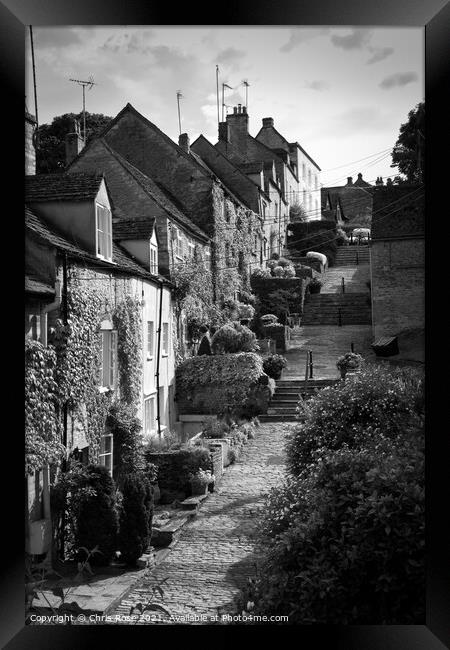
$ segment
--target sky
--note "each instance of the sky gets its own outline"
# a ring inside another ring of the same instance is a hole
[[[224,90],[229,113],[234,105],[246,103],[244,80],[248,82],[249,132],[256,137],[264,117],[272,117],[276,129],[290,142],[297,141],[321,168],[322,185],[345,185],[347,177],[361,172],[365,180],[374,183],[377,177],[394,177],[398,170],[391,167],[390,152],[409,113],[424,97],[424,28],[370,27],[246,27],[74,26],[33,28],[39,124],[50,123],[55,116],[82,110],[82,88],[68,79],[94,80],[95,84],[86,94],[86,111],[115,116],[128,102],[174,140],[178,141],[177,91],[180,91],[181,131],[188,133],[192,143],[201,133],[215,145],[217,138],[216,64],[219,68],[219,104],[222,100],[221,83],[226,83],[232,88]],[[30,113],[35,113],[30,43],[28,34],[27,47],[26,104]]]

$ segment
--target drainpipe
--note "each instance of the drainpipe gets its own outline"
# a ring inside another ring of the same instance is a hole
[[[160,375],[159,369],[160,367],[161,338],[162,322],[162,314],[163,292],[163,282],[159,280],[160,284],[160,289],[159,312],[158,326],[157,335],[158,333],[157,342],[157,349],[156,370],[155,374],[157,394],[156,404],[157,408],[157,415],[156,419],[158,424],[158,436],[161,437],[160,409],[160,397],[159,393],[160,383],[159,379]]]

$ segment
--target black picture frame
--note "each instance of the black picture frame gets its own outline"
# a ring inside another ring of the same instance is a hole
[[[179,7],[169,3],[157,5],[146,0],[92,0],[82,3],[71,0],[2,0],[0,4],[0,64],[4,115],[2,133],[3,145],[8,131],[12,136],[12,144],[2,151],[8,162],[3,182],[3,198],[13,198],[9,211],[3,213],[3,223],[8,225],[4,237],[22,237],[23,210],[21,204],[23,169],[23,123],[25,26],[62,25],[264,25],[425,26],[425,72],[426,122],[427,289],[426,294],[427,328],[427,451],[427,622],[422,626],[307,626],[259,629],[268,640],[273,632],[276,640],[287,631],[297,647],[308,648],[319,645],[342,650],[438,650],[450,646],[450,606],[447,574],[450,540],[444,528],[449,495],[447,425],[437,425],[438,411],[446,402],[445,382],[440,382],[430,370],[431,359],[437,358],[442,364],[442,350],[448,347],[445,328],[441,338],[438,331],[441,321],[438,303],[431,304],[431,286],[428,275],[446,279],[446,272],[435,270],[443,249],[431,249],[431,228],[438,217],[449,211],[443,196],[448,183],[445,165],[436,162],[437,155],[448,137],[448,106],[444,98],[449,85],[448,66],[449,59],[450,5],[444,0],[380,0],[363,3],[359,0],[321,0],[235,1],[204,7],[186,3]],[[8,516],[4,511],[3,540],[8,542],[1,567],[0,642],[7,650],[76,648],[109,643],[110,633],[132,645],[137,634],[145,634],[143,641],[147,646],[155,641],[157,631],[168,644],[175,633],[187,634],[184,626],[149,631],[147,626],[136,628],[130,640],[129,626],[99,627],[24,627],[23,583],[23,444],[20,431],[22,422],[20,414],[12,427],[4,427],[4,447],[3,468],[10,466],[13,472],[2,501],[11,508]],[[23,412],[21,384],[21,365],[17,351],[22,349],[21,327],[16,324],[17,341],[7,343],[13,357],[6,368],[19,367],[18,386],[7,391],[8,408],[19,414]],[[21,308],[22,283],[16,264],[3,270],[11,297],[17,299]],[[224,640],[231,635],[250,638],[248,627],[221,626],[220,638]],[[201,638],[203,630],[196,626],[189,629]],[[14,321],[17,310],[5,312]],[[441,351],[432,348],[440,339]],[[447,505],[441,510],[441,497]]]

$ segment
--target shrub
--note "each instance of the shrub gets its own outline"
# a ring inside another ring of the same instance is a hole
[[[248,320],[252,319],[255,313],[255,308],[250,304],[245,303],[241,302],[238,302],[238,315],[240,319],[248,319]]]
[[[269,269],[265,269],[257,268],[252,273],[251,278],[270,278],[271,274]]]
[[[266,314],[261,316],[261,320],[264,325],[268,325],[270,324],[277,323],[278,321],[278,317],[272,314]]]
[[[272,270],[272,275],[276,277],[284,277],[284,268],[280,266],[275,266]]]
[[[261,530],[264,537],[266,554],[258,579],[245,598],[256,603],[252,613],[289,614],[290,624],[423,624],[425,617],[424,524],[424,468],[423,437],[417,434],[398,444],[381,437],[360,449],[342,449],[326,453],[313,469],[298,479],[292,479],[283,487],[271,492]]]
[[[114,459],[113,476],[118,487],[121,487],[123,477],[127,475],[143,469],[145,461],[143,457],[141,439],[141,431],[142,427],[139,419],[135,417],[135,411],[134,407],[127,405],[122,402],[117,402],[111,406],[106,423],[113,436],[114,442]]]
[[[270,377],[274,379],[279,379],[281,375],[282,370],[287,366],[287,362],[286,358],[278,354],[274,354],[264,359],[263,364],[263,368],[265,373]]]
[[[289,259],[281,257],[279,258],[278,259],[278,266],[280,266],[284,268],[292,266],[292,262]]]
[[[137,560],[147,549],[150,539],[149,511],[151,507],[151,498],[149,498],[149,482],[143,475],[139,474],[130,474],[124,477],[122,489],[122,502],[120,516],[120,526],[118,540],[118,546],[121,553],[121,557],[127,564],[135,565]]]
[[[351,352],[349,352],[339,357],[336,363],[336,367],[340,370],[344,370],[359,369],[364,360],[363,357],[359,354]]]
[[[288,468],[293,475],[298,475],[305,467],[316,460],[323,450],[338,450],[345,444],[350,448],[359,448],[370,438],[377,435],[381,431],[385,437],[393,439],[407,434],[408,428],[421,421],[424,410],[423,377],[421,371],[409,369],[388,369],[381,367],[368,365],[363,371],[336,385],[322,389],[308,402],[299,403],[301,422],[293,431],[287,445]]]
[[[89,550],[98,545],[101,554],[93,556],[91,564],[107,565],[116,552],[116,538],[118,530],[118,515],[116,505],[116,491],[115,484],[107,469],[103,466],[89,465],[86,469],[86,487],[92,488],[92,493],[83,500],[79,508],[75,529],[75,543],[78,548],[84,547]]]
[[[213,354],[222,354],[244,352],[254,352],[258,347],[255,334],[247,327],[236,322],[231,324],[227,324],[218,329],[213,336],[211,342],[211,347]]]
[[[261,357],[254,353],[239,353],[210,356],[193,357],[186,360],[176,368],[176,398],[179,403],[179,412],[185,413],[224,414],[231,410],[239,414],[255,415],[264,411],[273,390],[269,385],[270,381],[268,377],[264,372]]]
[[[158,468],[158,484],[161,491],[161,502],[165,503],[184,498],[190,494],[190,486],[189,475],[196,473],[199,469],[208,470],[212,470],[212,465],[211,456],[209,450],[202,446],[159,452],[145,451],[148,462],[154,463]]]
[[[229,464],[233,464],[236,460],[237,458],[237,454],[235,449],[234,448],[230,448],[227,453],[228,460]]]
[[[227,437],[230,430],[230,426],[225,421],[219,420],[209,420],[203,429],[202,434],[203,438],[220,438]]]

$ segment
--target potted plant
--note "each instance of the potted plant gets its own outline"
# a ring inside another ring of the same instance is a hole
[[[349,371],[353,372],[359,369],[363,361],[363,357],[359,354],[352,352],[348,352],[342,356],[337,360],[336,365],[341,374],[341,378],[345,378],[345,376]]]
[[[311,294],[315,294],[320,293],[321,288],[323,284],[318,278],[314,277],[310,282],[308,286]]]
[[[200,468],[197,472],[189,474],[189,477],[191,485],[191,489],[192,495],[202,495],[207,494],[208,486],[215,481],[215,477],[210,470],[204,470]]]
[[[287,365],[287,361],[285,357],[281,355],[277,354],[273,354],[266,358],[263,362],[263,369],[266,374],[270,377],[276,380],[280,379],[282,371]]]

